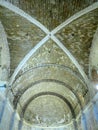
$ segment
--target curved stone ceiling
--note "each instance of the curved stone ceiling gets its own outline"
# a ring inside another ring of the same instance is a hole
[[[88,2],[85,0],[83,1],[71,0],[67,2],[64,0],[54,0],[50,1],[44,0],[40,2],[36,0],[30,1],[25,0],[19,1],[21,0],[16,1],[12,0],[12,5],[7,2],[6,1],[4,7],[0,6],[0,17],[6,33],[9,46],[11,63],[10,69],[11,71],[10,76],[8,80],[9,87],[8,96],[12,106],[13,106],[14,110],[18,112],[21,120],[28,123],[32,125],[49,126],[54,125],[54,126],[67,124],[71,122],[72,120],[77,118],[78,114],[83,110],[90,100],[91,96],[95,95],[91,94],[91,89],[89,85],[89,55],[91,47],[92,39],[98,25],[98,3],[94,3],[98,0],[94,1],[90,0]],[[83,11],[73,16],[72,15],[76,13],[83,9]],[[84,8],[93,3],[93,5],[85,9]],[[1,6],[3,2],[1,0]],[[53,30],[50,33],[49,30]],[[16,6],[20,8],[16,8]],[[41,23],[37,22],[40,21]]]
[[[92,43],[93,37],[96,31],[96,29],[98,25],[98,9],[95,10],[90,12],[82,16],[68,25],[69,26],[66,26],[55,35],[62,41],[62,42],[70,51],[78,61],[79,63],[83,68],[87,75],[90,75],[88,74],[89,70],[88,71],[89,67],[89,60],[90,50]]]
[[[23,58],[31,49],[32,48],[45,36],[44,32],[42,31],[37,27],[29,22],[25,19],[18,15],[12,12],[7,9],[1,7],[0,12],[1,10],[1,14],[0,16],[2,20],[2,22],[4,26],[5,30],[7,34],[7,38],[9,46],[11,59],[11,74],[12,74],[14,70],[17,66],[19,63]]]
[[[60,98],[52,95],[42,95],[44,96],[40,96],[36,98],[36,99],[31,102],[29,106],[25,112],[24,117],[27,121],[28,118],[28,122],[32,122],[31,123],[33,122],[35,124],[42,124],[42,122],[44,126],[48,126],[46,124],[50,125],[54,126],[52,125],[58,125],[56,124],[60,125],[62,122],[62,124],[66,122],[67,123],[69,123],[71,120],[72,113],[70,113],[68,106],[67,106],[65,101]],[[43,115],[43,111],[45,111],[44,113]],[[50,104],[48,103],[51,102]],[[32,109],[33,107],[33,111]],[[31,112],[32,110],[32,114]],[[68,118],[69,117],[71,118]]]
[[[90,5],[93,4],[93,3],[98,1],[98,0],[82,0],[84,1],[78,0],[51,0],[53,1],[49,0],[48,1],[46,0],[32,0],[34,1],[26,0],[16,0],[18,1],[12,0],[13,1],[7,0],[13,4],[26,12],[39,21],[46,27],[50,30],[52,30],[53,29],[66,20],[71,16],[76,13]]]

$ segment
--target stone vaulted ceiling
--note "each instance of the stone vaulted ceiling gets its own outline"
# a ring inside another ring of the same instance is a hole
[[[9,87],[9,94],[8,92],[9,99],[14,109],[16,109],[22,119],[23,119],[30,124],[53,125],[65,124],[70,123],[73,118],[76,118],[79,113],[85,106],[89,101],[91,96],[94,96],[90,93],[93,88],[90,87],[90,80],[98,81],[96,70],[98,70],[98,62],[96,61],[98,52],[94,49],[98,48],[97,43],[97,34],[96,30],[98,26],[98,4],[97,0],[31,0],[0,0],[0,19],[1,23],[0,28],[1,29],[0,34],[1,36],[5,36],[5,39],[1,37],[0,42],[1,63],[0,70],[3,73],[7,73],[6,79],[7,79]],[[2,42],[5,42],[7,46],[3,46]],[[96,62],[93,63],[92,56]],[[94,74],[95,78],[93,79],[92,73]],[[96,40],[94,42],[93,35]],[[4,78],[0,80],[5,80]],[[96,55],[93,53],[96,52]]]

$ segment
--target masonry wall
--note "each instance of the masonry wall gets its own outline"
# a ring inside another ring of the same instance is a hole
[[[75,128],[75,124],[74,120],[69,124],[67,125],[54,127],[50,126],[51,127],[45,127],[41,128],[40,126],[30,126],[25,122],[20,121],[20,119],[16,111],[14,111],[10,104],[8,99],[5,98],[5,94],[2,90],[0,87],[0,130],[98,130],[98,101],[97,102],[98,98],[98,96],[97,94],[93,100],[93,103],[91,103],[87,106],[83,112],[84,113],[79,115],[81,116],[77,117],[76,123],[76,127]]]

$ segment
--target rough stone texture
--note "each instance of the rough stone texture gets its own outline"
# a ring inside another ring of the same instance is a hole
[[[7,37],[1,22],[0,23],[0,80],[5,81],[7,81],[9,77],[10,71],[10,57],[8,44],[7,39]]]
[[[5,30],[7,34],[7,37],[9,45],[11,60],[11,74],[12,74],[14,70],[17,66],[19,63],[30,50],[44,37],[44,33],[37,27],[26,20],[18,15],[8,10],[9,9],[5,9],[1,7],[0,8],[0,15],[2,23],[4,26]]]
[[[29,124],[24,121],[23,120],[22,129],[23,130],[32,130],[30,129],[35,130],[43,130],[41,129],[48,130],[75,130],[75,128],[72,121],[71,123],[70,123],[66,125],[60,126],[59,127],[60,123],[57,125],[56,126],[52,125],[49,127],[45,126],[45,124],[43,123],[45,127],[41,127],[40,125],[36,125],[38,126],[34,125],[30,126]],[[90,103],[83,112],[84,112],[86,118],[87,124],[86,124],[88,129],[91,130],[96,130],[98,129],[98,125],[96,121],[96,119],[93,112],[93,105],[94,104]],[[9,103],[8,99],[4,110],[4,114],[2,118],[2,123],[0,125],[0,130],[5,129],[3,130],[8,130],[8,129],[11,124],[10,125],[11,121],[12,120],[8,120],[12,118],[11,116],[12,116],[13,109]],[[14,130],[18,130],[18,126],[17,128],[19,121],[19,116],[16,114],[13,124],[14,124],[13,126]],[[81,126],[81,112],[80,114],[77,118],[76,120],[78,123],[78,129],[81,130],[82,130],[83,126],[83,123]],[[4,99],[4,95],[1,94],[2,91],[0,90],[0,109],[2,106],[2,102],[5,98]],[[97,103],[98,106],[98,95],[96,95],[93,100],[93,101]],[[33,103],[36,102],[40,105],[40,103],[42,102],[37,101],[38,100],[37,98],[34,102],[33,100]],[[35,117],[36,121],[39,121],[38,115],[37,117],[35,114],[36,119]],[[53,102],[54,98],[53,97],[51,98],[52,102]],[[61,102],[63,102],[58,99],[59,104]],[[62,106],[58,106],[58,108],[65,109],[60,107]],[[36,112],[39,112],[39,108],[37,108],[38,111]],[[45,99],[44,97],[44,101],[47,101]],[[46,103],[44,102],[41,105],[43,104]],[[30,111],[30,107],[29,105],[29,109]],[[43,105],[43,106],[44,107],[46,106]],[[33,110],[35,109],[34,107]],[[0,111],[1,113],[1,108]],[[59,113],[56,115],[57,116]],[[42,106],[40,106],[41,108]],[[6,115],[6,119],[5,117]],[[53,98],[53,100],[52,99]]]
[[[61,129],[72,130],[76,129],[74,125],[75,125],[75,118],[77,122],[77,126],[81,129],[80,122],[80,116],[79,118],[79,122],[77,118],[79,114],[83,110],[90,100],[90,94],[84,80],[81,76],[81,71],[78,71],[74,64],[62,50],[50,39],[44,45],[39,48],[23,67],[16,77],[14,82],[9,90],[8,95],[9,100],[14,109],[19,115],[21,119],[19,120],[23,120],[22,129],[23,130],[31,128],[40,130],[42,126],[49,126],[53,125],[56,129]],[[5,8],[0,7],[0,17],[6,31],[9,44],[10,51],[11,57],[11,74],[13,73],[16,67],[28,52],[44,38],[45,34],[40,29],[23,18]],[[74,21],[62,29],[55,35],[71,53],[76,59],[83,68],[84,72],[88,73],[89,64],[88,64],[90,48],[92,41],[93,35],[98,25],[98,9],[91,12]],[[71,16],[75,13],[91,4],[96,1],[90,0],[79,1],[75,0],[66,2],[65,0],[60,1],[56,0],[51,1],[37,0],[30,1],[24,0],[19,1],[9,0],[12,4],[16,5],[28,13],[32,16],[37,19],[43,24],[50,30],[51,30]],[[6,114],[8,111],[8,116],[11,120],[13,110],[10,106],[6,108]],[[89,123],[95,124],[93,123],[94,117],[93,113],[91,113],[91,117],[87,118]],[[1,129],[4,129],[4,125],[7,121],[3,116],[3,121]],[[15,121],[16,125],[13,129],[18,129],[18,121]],[[64,121],[66,113],[69,115],[68,120]],[[8,121],[8,127],[14,123]],[[89,107],[89,113],[94,111]],[[90,124],[88,127],[89,129],[94,129],[94,127],[92,128]],[[32,126],[33,123],[37,128]],[[53,130],[52,127],[48,128]],[[93,122],[89,122],[89,118],[91,121]],[[62,127],[58,127],[60,124]],[[40,127],[38,128],[38,124]]]
[[[33,101],[32,102],[27,109],[25,113],[25,114],[24,118],[30,123],[34,124],[38,124],[44,126],[58,125],[58,126],[62,124],[69,123],[71,119],[69,118],[71,118],[71,114],[69,109],[67,105],[60,99],[56,97],[52,96],[42,96],[38,98],[37,98]]]
[[[83,68],[83,69],[86,73],[87,74],[88,74],[89,58],[90,51],[93,37],[94,34],[98,25],[98,9],[95,10],[85,15],[74,21],[64,28],[57,33],[56,35],[69,50],[72,53],[79,63]]]
[[[82,86],[85,86],[84,84],[82,85],[80,81],[73,76],[75,75],[72,75],[68,72],[62,68],[55,67],[55,66],[53,67],[49,66],[51,67],[46,66],[48,67],[41,67],[40,69],[40,67],[37,69],[32,69],[30,72],[26,73],[23,75],[18,79],[16,81],[13,85],[13,89],[16,89],[13,91],[17,91],[17,89],[20,89],[20,85],[23,89],[24,88],[30,84],[34,83],[34,82],[38,81],[38,82],[42,80],[43,82],[43,79],[53,79],[54,81],[56,80],[64,82],[66,84],[67,84],[77,91],[78,95],[80,92],[80,96],[82,92],[83,95],[85,95],[87,91],[88,90],[84,87]],[[40,75],[37,75],[37,73],[40,73]],[[51,81],[52,80],[48,81],[51,82]],[[51,73],[54,72],[56,73]],[[66,79],[65,77],[66,74]],[[75,82],[70,82],[73,81]],[[82,88],[82,87],[83,87],[83,90]]]
[[[12,127],[11,128],[13,128],[15,130],[19,130],[18,127],[19,119],[19,117],[16,113],[14,120],[13,119],[13,123],[11,119],[12,117],[13,109],[8,100],[7,99],[6,106],[4,108],[4,113],[2,119],[2,123],[0,125],[0,130],[4,130],[2,129],[7,130],[9,129],[11,125],[11,121],[12,123]],[[69,127],[70,130],[74,130],[73,122],[69,123],[71,124],[61,126],[57,125],[59,126],[52,126],[52,124],[50,128],[47,126],[43,127],[43,128],[38,125],[37,126],[35,125],[30,126],[29,124],[24,121],[23,120],[22,129],[23,130],[31,130],[32,127],[32,130],[37,130],[35,129],[39,130],[43,130],[42,129],[46,130],[50,129],[48,130],[57,130],[55,129],[62,130],[67,130]],[[2,106],[2,102],[5,98],[4,99],[4,95],[1,94],[2,92],[0,89],[0,109]],[[61,108],[62,109],[59,105],[58,108]],[[59,99],[58,102],[60,101]]]
[[[30,69],[30,68],[42,65],[48,64],[52,64],[63,65],[67,66],[73,70],[77,71],[76,67],[75,66],[65,53],[58,47],[56,43],[55,43],[51,40],[49,40],[49,41],[45,43],[46,44],[39,48],[39,49],[28,61],[23,67],[23,68],[20,70],[24,72]]]
[[[98,0],[70,0],[66,1],[68,0],[31,0],[33,1],[27,0],[29,1],[25,0],[16,0],[18,1],[12,0],[7,0],[9,1],[23,10],[28,13],[39,21],[44,25],[50,30],[54,29],[56,27],[67,19],[74,14],[79,11],[85,8],[93,3],[98,1]]]
[[[80,106],[76,105],[78,104],[78,102],[74,94],[70,91],[69,90],[66,85],[64,86],[62,86],[63,84],[60,85],[59,82],[62,81],[66,84],[70,85],[73,90],[76,93],[80,100],[83,106],[89,101],[89,94],[87,93],[87,89],[85,89],[85,87],[79,80],[74,77],[75,76],[70,74],[65,70],[61,68],[61,69],[57,67],[53,67],[53,70],[52,67],[46,67],[44,68],[40,68],[31,70],[30,72],[28,71],[24,73],[21,77],[17,79],[15,83],[13,85],[12,90],[14,95],[16,95],[14,99],[14,97],[10,95],[10,101],[15,104],[17,101],[18,96],[21,95],[21,97],[18,102],[19,102],[18,107],[18,111],[21,111],[21,107],[22,109],[27,101],[28,103],[29,98],[36,94],[41,92],[45,92],[49,91],[59,93],[61,95],[62,95],[68,99],[72,105],[76,114],[78,114],[80,109]],[[73,82],[74,80],[74,83],[69,81],[70,77]],[[51,73],[54,71],[56,73]],[[66,75],[66,79],[65,77],[64,75]],[[40,73],[40,75],[37,74]],[[52,68],[52,72],[51,70]],[[25,90],[27,91],[24,91]],[[27,95],[29,96],[26,96]]]
[[[44,92],[48,93],[49,92],[56,93],[60,95],[61,95],[67,99],[68,99],[68,102],[69,100],[74,109],[76,109],[76,105],[78,108],[76,115],[79,111],[80,107],[81,106],[77,106],[77,102],[78,103],[76,98],[74,94],[66,88],[64,86],[60,85],[59,85],[56,83],[47,83],[49,84],[42,82],[44,83],[40,83],[38,84],[33,86],[26,91],[21,97],[20,101],[19,101],[21,105],[18,105],[21,107],[20,110],[19,110],[20,112],[22,107],[23,108],[24,107],[26,102],[32,97],[35,95],[39,94],[40,93]],[[48,106],[50,104],[51,105],[51,97],[50,100],[48,103]],[[55,106],[55,111],[58,111],[56,108]],[[25,100],[26,95],[28,95],[28,96]],[[51,106],[51,108],[53,107],[54,109],[54,106]],[[44,97],[43,100],[41,102],[43,101],[44,103]],[[38,106],[39,107],[37,103],[36,106]],[[34,104],[31,105],[34,106]],[[44,115],[44,110],[43,113]],[[47,104],[46,105],[47,107]]]

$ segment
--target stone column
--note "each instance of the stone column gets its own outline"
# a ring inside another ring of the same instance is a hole
[[[78,128],[77,123],[75,119],[73,119],[73,122],[74,130],[78,130]]]
[[[1,55],[2,47],[0,47],[0,68],[1,66]]]
[[[1,123],[4,112],[7,102],[7,101],[6,97],[4,100],[3,98],[2,105],[0,107],[1,107],[0,110],[0,123]],[[3,94],[1,95],[5,95],[6,83],[7,82],[0,81],[0,92]]]
[[[13,130],[14,123],[16,114],[16,112],[15,110],[12,114],[10,121],[10,123],[9,130]]]
[[[98,122],[98,107],[96,102],[97,101],[93,102],[93,108],[94,116],[97,122]]]
[[[81,118],[81,122],[83,130],[88,130],[87,126],[87,122],[86,118],[85,113],[82,113]]]
[[[20,118],[18,125],[18,130],[22,130],[23,122],[22,118],[21,120]]]
[[[1,123],[4,112],[7,102],[7,99],[4,99],[2,102],[2,104],[0,114],[0,123]]]

